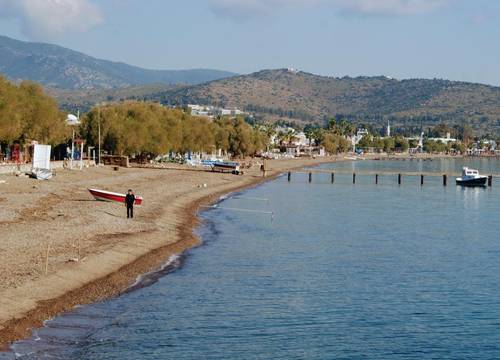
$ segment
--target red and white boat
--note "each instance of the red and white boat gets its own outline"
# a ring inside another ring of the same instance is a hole
[[[122,203],[126,202],[125,201],[126,194],[117,193],[103,190],[93,189],[88,189],[88,190],[96,200],[105,201],[112,201]],[[135,195],[135,202],[134,204],[138,206],[142,205],[143,199],[141,196]]]

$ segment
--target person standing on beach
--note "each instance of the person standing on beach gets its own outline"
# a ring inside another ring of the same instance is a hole
[[[133,209],[135,201],[135,196],[132,191],[133,190],[129,189],[127,194],[125,198],[125,205],[127,209],[127,218],[133,218]]]

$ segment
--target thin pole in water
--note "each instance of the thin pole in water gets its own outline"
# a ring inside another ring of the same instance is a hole
[[[335,181],[335,175],[332,171],[331,176],[331,183],[333,184]]]
[[[447,176],[445,173],[443,176],[443,186],[447,186]]]
[[[420,177],[420,185],[423,185],[424,183],[424,177],[423,173]]]
[[[353,184],[357,183],[356,182],[356,175],[357,174],[353,173]]]

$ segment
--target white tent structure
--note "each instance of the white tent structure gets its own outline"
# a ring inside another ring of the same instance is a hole
[[[79,120],[78,116],[76,116],[72,114],[68,114],[66,121],[68,125],[73,126],[78,125],[80,124],[80,120]]]
[[[75,132],[74,127],[80,125],[79,112],[78,115],[68,114],[66,121],[68,125],[72,126],[73,128],[72,140],[71,151],[70,165],[70,169],[73,169],[74,164],[73,163],[74,159],[75,147]],[[80,160],[80,165],[79,163],[80,171],[83,167],[83,159],[81,155]],[[80,154],[83,154],[83,141],[81,144],[81,149]]]
[[[52,173],[50,164],[51,150],[51,146],[47,145],[35,144],[34,146],[34,150],[32,166],[32,175],[38,179],[43,180],[47,180],[52,177]]]

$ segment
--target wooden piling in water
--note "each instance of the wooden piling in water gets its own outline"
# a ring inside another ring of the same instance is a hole
[[[402,181],[402,175],[400,174],[398,174],[398,185],[401,185]]]
[[[357,174],[353,173],[353,184],[357,183],[356,182],[356,175]]]
[[[443,186],[447,186],[447,176],[445,173],[443,176]]]
[[[333,184],[335,181],[335,175],[332,171],[331,176],[331,183]]]
[[[493,177],[494,176],[490,175],[488,177],[488,187],[492,187],[492,181]]]
[[[309,176],[309,183],[313,182],[312,181],[312,174],[310,171]]]
[[[288,182],[292,181],[291,180],[291,172],[288,172]]]
[[[424,183],[424,177],[423,173],[420,177],[420,185],[423,185]]]
[[[378,174],[376,174],[375,177],[375,184],[378,184]]]

